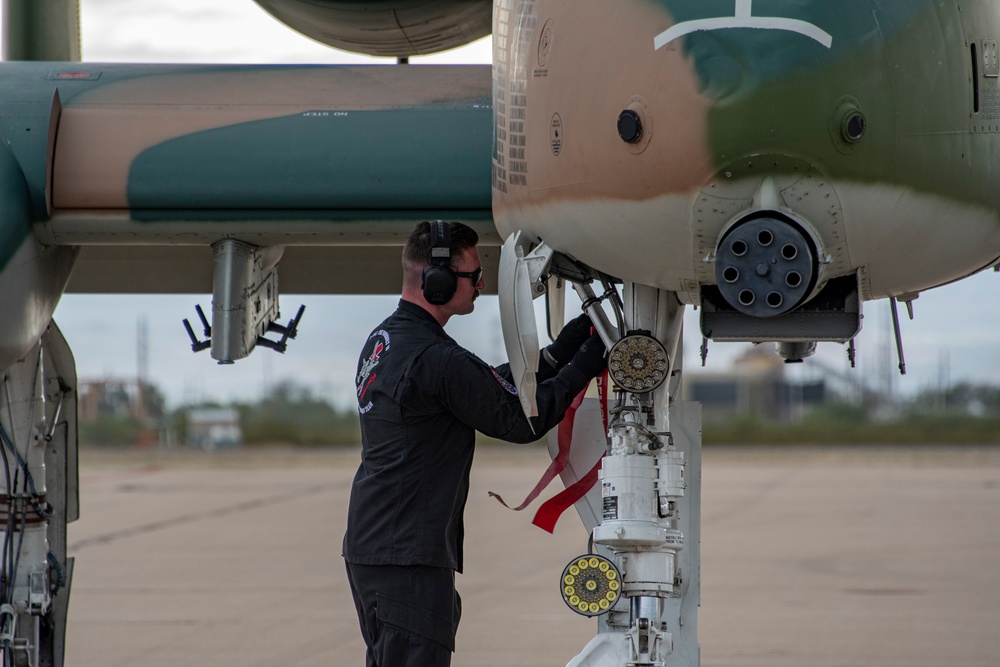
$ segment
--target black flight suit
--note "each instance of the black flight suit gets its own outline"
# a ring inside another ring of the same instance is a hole
[[[453,576],[463,568],[464,515],[476,432],[512,442],[533,442],[558,423],[575,396],[584,389],[590,379],[570,364],[557,371],[544,361],[540,364],[536,397],[539,416],[533,419],[534,432],[523,412],[507,366],[492,368],[452,340],[432,316],[416,304],[401,300],[396,311],[372,332],[361,354],[356,378],[362,441],[362,461],[353,483],[343,553],[366,644],[368,667],[388,667],[449,665],[461,609]]]

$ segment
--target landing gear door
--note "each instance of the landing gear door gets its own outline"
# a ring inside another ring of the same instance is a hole
[[[521,406],[526,416],[533,417],[539,415],[535,398],[537,372],[540,352],[536,321],[532,303],[534,295],[544,293],[544,284],[537,279],[538,257],[532,257],[532,247],[537,241],[528,234],[519,231],[509,236],[502,249],[499,270],[498,286],[502,331],[513,380],[517,387]],[[541,292],[536,292],[538,284],[542,286]]]

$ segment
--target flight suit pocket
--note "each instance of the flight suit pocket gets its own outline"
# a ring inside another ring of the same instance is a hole
[[[376,613],[378,622],[408,632],[416,634],[442,645],[450,651],[455,652],[455,637],[458,623],[459,605],[456,598],[456,613],[454,618],[450,619],[418,605],[398,600],[379,594],[377,598]]]

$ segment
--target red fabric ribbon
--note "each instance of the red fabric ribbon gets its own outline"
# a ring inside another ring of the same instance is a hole
[[[575,504],[579,500],[592,488],[598,479],[604,453],[587,474],[555,496],[544,503],[537,511],[532,523],[542,529],[552,534],[556,523],[564,511]],[[605,370],[597,379],[602,418],[605,434],[608,426],[607,399],[607,371]],[[560,451],[562,443],[563,427],[569,421],[567,430],[571,437],[576,408],[571,415],[567,410],[567,416],[560,424]]]
[[[583,401],[588,388],[586,388],[575,397],[558,427],[557,435],[558,453],[535,486],[522,503],[514,508],[510,508],[498,493],[489,492],[490,496],[495,498],[506,507],[515,511],[520,511],[527,507],[554,478],[565,469],[569,459],[576,413]],[[536,513],[532,523],[552,534],[555,525],[562,513],[584,496],[597,481],[603,453],[590,471],[574,483],[542,504]],[[607,370],[597,377],[599,398],[605,433],[608,425],[607,402]]]
[[[576,482],[542,504],[531,523],[550,533],[554,531],[555,524],[563,512],[583,497],[597,481],[602,461],[604,454],[586,475]]]
[[[503,506],[516,511],[521,511],[531,503],[540,493],[568,464],[572,437],[573,424],[576,412],[584,399],[589,384],[576,396],[567,410],[558,427],[557,435],[558,441],[558,452],[538,482],[521,504],[511,509],[500,495],[490,490],[489,496],[497,499]]]

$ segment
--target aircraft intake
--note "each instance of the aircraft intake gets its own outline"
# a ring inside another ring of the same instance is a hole
[[[491,30],[492,3],[486,0],[392,0],[375,2],[363,0],[254,0],[260,7],[287,26],[314,40],[339,49],[375,56],[406,58],[410,56],[431,54],[458,47],[490,34]]]
[[[747,219],[733,227],[723,238],[717,249],[715,267],[718,288],[725,299],[736,310],[751,317],[765,318],[774,317],[788,312],[801,304],[815,283],[817,270],[816,255],[811,241],[798,226],[776,213],[767,213]]]

